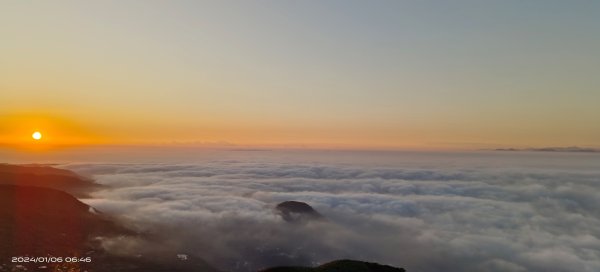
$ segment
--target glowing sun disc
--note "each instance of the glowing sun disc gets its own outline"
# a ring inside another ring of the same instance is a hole
[[[42,138],[42,134],[39,132],[37,131],[32,134],[32,138],[35,140],[40,140]]]

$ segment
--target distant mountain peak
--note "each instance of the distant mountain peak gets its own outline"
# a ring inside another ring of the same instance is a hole
[[[576,152],[591,153],[600,152],[600,150],[598,149],[583,147],[573,146],[570,146],[566,147],[552,147],[530,148],[525,148],[521,149],[515,148],[502,148],[494,149],[494,151],[523,151],[544,152]]]

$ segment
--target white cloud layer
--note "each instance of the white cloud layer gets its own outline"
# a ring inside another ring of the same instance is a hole
[[[335,259],[348,258],[379,262],[423,272],[444,271],[600,271],[600,169],[592,165],[600,159],[596,156],[547,159],[542,155],[534,155],[539,161],[533,164],[526,159],[516,159],[518,155],[490,155],[482,161],[466,155],[445,158],[433,164],[423,157],[412,163],[366,163],[329,160],[269,158],[262,153],[260,161],[250,155],[234,160],[212,160],[191,164],[71,164],[64,167],[95,178],[98,183],[109,185],[112,189],[99,192],[85,201],[101,211],[121,216],[133,227],[160,236],[161,246],[200,257],[224,270],[247,271],[280,264],[315,264]],[[287,224],[271,210],[278,203],[287,200],[306,201],[330,220],[299,225]],[[131,241],[127,248],[112,240],[106,245],[135,250],[147,249],[149,242]],[[359,153],[351,156],[367,156]]]

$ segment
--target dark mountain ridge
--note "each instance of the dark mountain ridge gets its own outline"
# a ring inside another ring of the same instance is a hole
[[[259,271],[262,272],[405,272],[406,270],[402,268],[398,268],[390,266],[367,262],[351,260],[336,260],[313,268],[307,267],[275,267]]]
[[[41,187],[57,189],[79,197],[86,197],[88,193],[103,187],[103,186],[93,182],[91,179],[86,178],[68,170],[56,168],[50,166],[34,164],[22,165],[0,164],[0,184]]]

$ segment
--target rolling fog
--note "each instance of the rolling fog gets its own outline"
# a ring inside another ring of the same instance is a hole
[[[410,271],[600,271],[600,155],[550,152],[480,152],[458,153],[301,151],[232,151],[187,154],[185,158],[175,156],[128,158],[106,162],[63,163],[59,166],[90,177],[111,188],[97,193],[84,201],[99,210],[117,216],[133,229],[160,237],[155,239],[113,239],[102,242],[106,248],[120,254],[144,254],[150,251],[175,252],[201,258],[221,269],[232,271],[250,271],[274,265],[312,265],[342,258],[365,260],[403,267]],[[291,224],[282,220],[272,209],[276,204],[287,200],[305,201],[324,215],[328,221]]]

